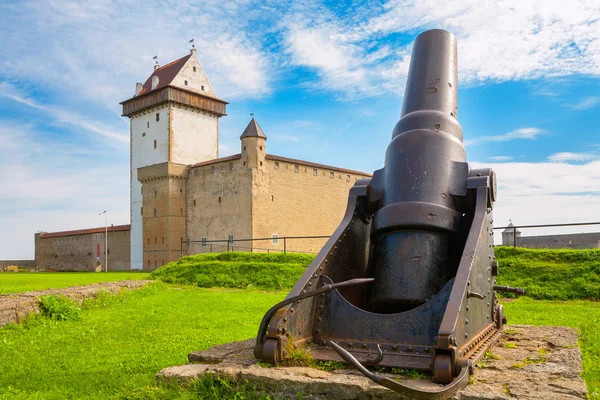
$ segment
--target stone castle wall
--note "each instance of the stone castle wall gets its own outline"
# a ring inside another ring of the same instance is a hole
[[[88,233],[46,237],[42,234],[36,234],[35,261],[38,268],[59,271],[95,271],[99,265],[104,265],[105,255],[105,232],[100,233]],[[108,232],[108,270],[118,271],[130,269],[130,230]]]
[[[186,201],[187,217],[187,231],[186,240],[200,240],[205,237],[209,240],[227,240],[230,235],[235,239],[252,238],[252,207],[251,203],[252,195],[252,171],[245,166],[241,158],[237,157],[228,157],[221,161],[191,168],[187,184],[187,197]],[[226,251],[226,244],[204,246],[195,244],[188,249],[185,245],[184,254],[192,254],[209,251]]]
[[[600,248],[600,233],[580,233],[578,234],[564,234],[554,235],[526,236],[524,237],[517,235],[517,241],[516,245],[519,247],[534,248],[546,248],[550,249],[569,248],[577,249],[594,248]],[[506,246],[513,246],[513,234],[504,234],[502,244]]]
[[[20,268],[30,269],[31,268],[36,268],[36,264],[35,260],[0,260],[0,271],[4,271],[7,267],[12,266],[16,266]]]
[[[369,175],[329,168],[313,166],[304,163],[267,156],[263,167],[258,167],[254,173],[254,189],[252,221],[254,238],[294,236],[327,236],[332,234],[341,221],[345,212],[350,189],[357,180]],[[288,251],[318,252],[328,239],[291,239],[286,241],[286,247]],[[255,243],[256,247],[278,250],[283,250],[283,243],[280,239],[276,245],[271,241]]]

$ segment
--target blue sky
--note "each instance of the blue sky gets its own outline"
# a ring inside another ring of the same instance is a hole
[[[218,96],[230,102],[227,117],[220,119],[220,156],[239,152],[239,136],[253,112],[268,137],[268,153],[371,172],[383,166],[383,155],[399,116],[413,38],[424,29],[443,28],[455,33],[459,43],[459,119],[463,128],[469,162],[493,167],[498,173],[499,197],[495,210],[496,226],[507,224],[509,219],[521,224],[600,220],[600,3],[594,0],[544,1],[485,1],[457,0],[441,7],[438,1],[203,1],[110,1],[83,2],[38,0],[0,3],[0,191],[3,197],[0,212],[0,260],[33,257],[33,233],[100,226],[105,222],[97,213],[109,209],[109,224],[129,223],[129,120],[120,117],[119,102],[132,96],[136,83],[150,76],[155,53],[163,65],[190,52],[188,40],[194,36],[199,58]]]

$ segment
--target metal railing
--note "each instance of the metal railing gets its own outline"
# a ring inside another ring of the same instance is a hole
[[[201,245],[201,251],[196,252],[192,250],[192,254],[207,252],[229,252],[236,251],[265,252],[269,253],[273,252],[290,253],[309,253],[316,254],[322,246],[318,246],[317,252],[304,249],[290,249],[290,244],[298,240],[323,240],[323,245],[330,236],[326,235],[318,236],[290,236],[259,238],[231,239],[203,240],[182,240],[180,249],[181,257],[185,254],[189,254],[191,249],[196,246]],[[569,223],[513,226],[494,227],[494,231],[508,229],[512,230],[512,246],[516,248],[521,238],[521,243],[536,238],[550,237],[554,235],[519,236],[519,229],[535,228],[536,229],[566,227],[592,226],[596,225],[600,226],[600,222],[582,222],[580,223]],[[267,243],[267,245],[255,245],[255,242],[262,243]],[[574,233],[563,233],[563,235],[569,235]],[[598,234],[600,238],[600,232]]]
[[[183,257],[185,250],[195,245],[199,245],[206,250],[199,252],[213,252],[216,250],[220,252],[245,251],[274,252],[281,252],[285,254],[294,252],[301,253],[317,254],[318,253],[304,250],[293,250],[289,248],[289,243],[298,240],[313,240],[330,239],[329,235],[321,235],[319,236],[289,236],[262,238],[231,239],[213,240],[185,240],[181,241],[181,257]],[[254,242],[270,242],[271,247],[264,246],[260,247],[254,246]],[[281,241],[283,248],[273,247],[280,246]]]

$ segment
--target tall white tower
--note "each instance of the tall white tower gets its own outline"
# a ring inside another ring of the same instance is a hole
[[[192,49],[189,55],[161,67],[156,65],[154,71],[144,84],[137,83],[135,96],[122,102],[123,110],[122,115],[130,118],[130,167],[131,265],[131,269],[143,269],[143,229],[142,206],[142,186],[137,177],[138,168],[166,162],[181,164],[191,164],[218,158],[218,119],[226,114],[226,102],[217,97],[196,56],[196,50]]]

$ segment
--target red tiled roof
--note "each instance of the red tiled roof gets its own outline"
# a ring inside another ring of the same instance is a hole
[[[100,233],[104,233],[106,228],[102,227],[100,228],[95,228],[76,230],[68,231],[54,232],[48,233],[44,232],[40,234],[40,238],[49,238],[56,237],[71,236],[89,234]],[[108,226],[108,232],[130,231],[131,227],[130,225],[120,225],[116,226]]]
[[[192,55],[190,54],[163,66],[154,71],[152,75],[148,78],[144,84],[142,90],[138,94],[138,96],[149,92],[152,90],[152,79],[155,75],[159,78],[159,82],[157,86],[154,90],[164,87],[170,84],[180,71]]]
[[[307,166],[315,168],[318,168],[330,170],[347,173],[365,176],[372,177],[372,174],[370,174],[363,172],[347,169],[326,165],[315,163],[310,162],[302,160],[293,159],[279,156],[266,154],[266,159],[285,162]]]
[[[228,161],[236,160],[241,158],[241,154],[237,154],[229,156],[215,159],[197,163],[190,166],[192,168],[213,164]]]

